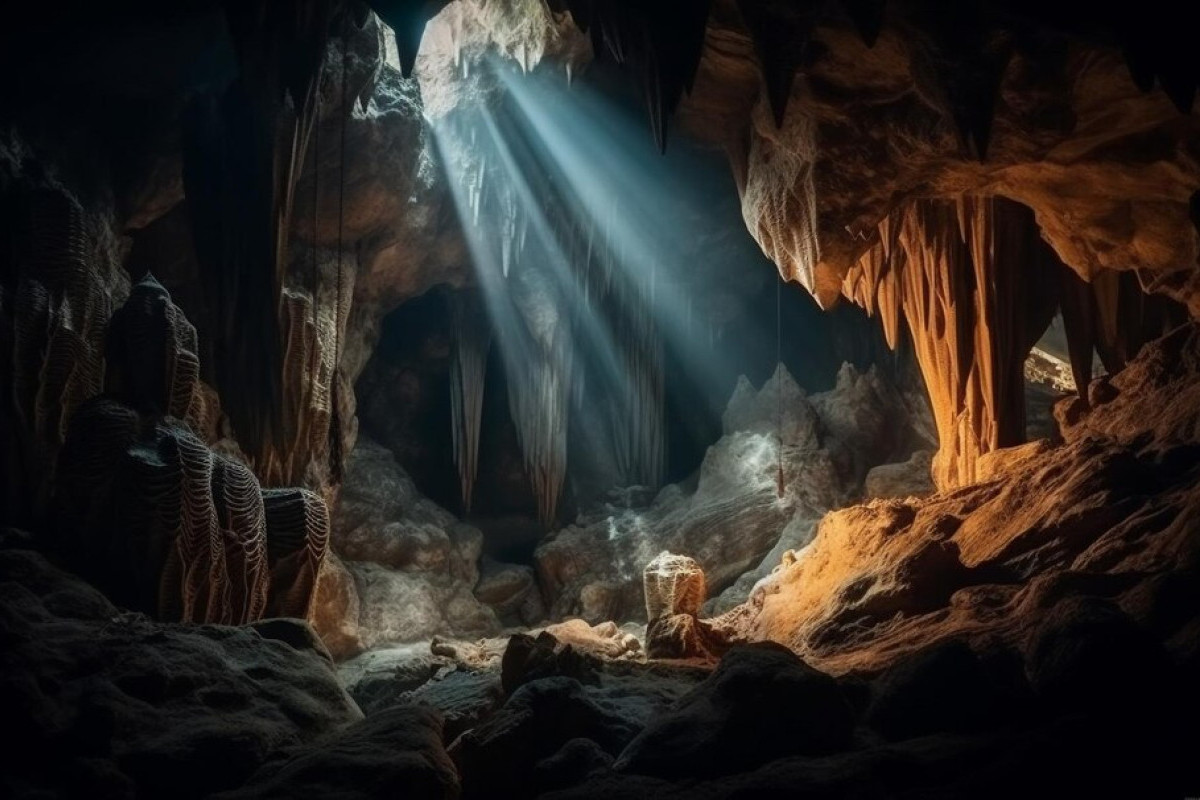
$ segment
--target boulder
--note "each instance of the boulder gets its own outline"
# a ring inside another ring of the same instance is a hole
[[[273,621],[260,632],[250,627],[162,624],[114,609],[98,592],[30,551],[0,550],[0,646],[2,665],[0,688],[7,709],[0,727],[8,749],[0,787],[3,796],[103,794],[117,796],[200,797],[242,785],[266,762],[289,748],[304,747],[363,717],[339,683],[330,664],[302,623]]]
[[[264,766],[242,788],[216,796],[222,800],[249,800],[253,798],[372,798],[398,796],[420,800],[451,800],[459,795],[458,777],[442,743],[442,719],[437,712],[429,708],[401,706],[390,708],[346,728],[330,739],[301,749],[284,761]]]
[[[565,676],[583,683],[598,681],[597,660],[593,657],[582,654],[568,644],[562,644],[550,633],[542,631],[537,637],[519,633],[510,638],[501,662],[501,684],[506,694],[511,694],[523,684],[545,677]]]
[[[310,623],[336,661],[353,657],[364,650],[360,636],[359,619],[361,607],[358,593],[353,577],[342,561],[331,551],[326,554],[319,573],[309,618]]]
[[[374,563],[348,562],[347,566],[353,576],[361,604],[359,623],[359,634],[364,646],[370,648],[386,644],[427,640],[436,635],[471,637],[485,636],[497,633],[501,627],[493,611],[475,598],[468,584],[447,574],[394,570]]]
[[[732,648],[711,676],[682,698],[671,710],[655,719],[625,748],[614,765],[618,771],[675,779],[712,777],[745,771],[787,755],[822,755],[848,746],[855,722],[853,712],[833,678],[812,668],[787,649],[771,642]]]
[[[494,715],[453,742],[449,750],[463,779],[463,797],[533,797],[537,789],[529,778],[537,764],[555,754],[570,740],[584,738],[591,740],[607,754],[615,754],[635,735],[636,729],[624,718],[603,709],[590,699],[578,681],[563,676],[532,681],[518,688]]]

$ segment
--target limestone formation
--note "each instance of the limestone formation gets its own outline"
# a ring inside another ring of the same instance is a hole
[[[757,586],[746,603],[712,622],[730,636],[780,640],[819,667],[837,672],[878,669],[919,648],[955,636],[979,646],[1024,646],[1047,610],[1064,599],[1083,594],[1107,598],[1142,620],[1151,618],[1158,603],[1168,603],[1159,586],[1193,575],[1197,551],[1196,442],[1200,384],[1200,330],[1191,322],[1150,344],[1115,378],[1097,380],[1091,411],[1076,396],[1063,399],[1057,409],[1064,441],[1060,446],[1041,442],[996,451],[980,460],[980,484],[922,499],[875,500],[826,515],[812,543]],[[1187,658],[1192,637],[1185,624],[1197,607],[1189,600],[1157,628],[1169,647],[1178,645],[1177,658]]]
[[[661,616],[680,614],[694,616],[698,614],[707,594],[704,573],[700,566],[691,558],[662,551],[643,569],[643,581],[647,620],[654,620]]]
[[[76,414],[59,457],[55,483],[57,546],[66,559],[122,603],[168,620],[243,623],[270,613],[305,616],[327,541],[323,500],[299,490],[273,494],[269,519],[258,482],[246,466],[212,451],[186,428],[169,418],[148,420],[126,406],[104,397],[87,402]]]
[[[548,599],[551,617],[581,616],[593,623],[608,619],[640,618],[650,603],[642,588],[642,569],[663,549],[688,555],[704,570],[709,593],[720,594],[744,573],[760,565],[794,517],[811,521],[859,493],[866,468],[906,456],[921,439],[921,424],[898,391],[875,370],[862,374],[847,367],[834,390],[807,398],[783,368],[756,393],[747,381],[736,388],[725,412],[725,435],[708,450],[693,483],[671,485],[661,490],[647,509],[612,506],[586,515],[544,540],[535,553],[539,581]],[[859,434],[859,429],[885,432],[876,440]],[[778,446],[780,430],[783,436],[782,455]]]
[[[0,415],[0,442],[3,446],[6,481],[4,503],[9,521],[29,523],[44,518],[55,457],[64,440],[71,415],[80,404],[102,391],[104,383],[104,330],[113,308],[128,285],[111,250],[110,234],[100,213],[88,213],[64,187],[43,182],[31,176],[26,184],[7,193],[13,233],[5,255],[3,281],[0,285],[0,362],[10,388]],[[26,146],[16,138],[0,142],[0,150],[12,155],[19,176],[22,167],[19,155]]]

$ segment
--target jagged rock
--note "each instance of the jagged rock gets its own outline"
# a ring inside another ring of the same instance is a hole
[[[48,793],[58,795],[104,790],[118,796],[168,795],[195,798],[240,785],[263,763],[286,749],[314,742],[340,727],[360,720],[362,715],[337,682],[328,660],[317,652],[267,638],[250,628],[157,624],[137,614],[118,612],[95,590],[28,551],[0,550],[0,637],[4,642],[4,691],[9,710],[0,724],[10,750],[0,783],[5,794]]]
[[[1110,402],[1088,410],[1069,400],[1076,413],[1063,421],[1063,444],[1036,443],[995,451],[978,463],[986,482],[922,499],[879,500],[827,514],[811,544],[757,586],[747,602],[713,623],[739,637],[781,640],[820,668],[836,673],[882,670],[903,655],[947,638],[961,638],[981,651],[1004,644],[1018,649],[1031,639],[1050,609],[1064,598],[1090,594],[1112,598],[1124,608],[1143,614],[1150,610],[1145,583],[1177,572],[1190,575],[1200,551],[1196,486],[1200,396],[1200,329],[1190,323],[1149,345],[1111,382],[1116,394]],[[1127,621],[1121,634],[1133,649],[1138,638]],[[1186,636],[1168,639],[1172,647],[1189,648]],[[1182,631],[1189,620],[1177,617],[1171,627]],[[1135,645],[1145,658],[1153,661],[1145,645]]]
[[[889,420],[889,441],[895,444],[920,441],[902,392],[885,389],[882,378],[874,370],[863,375],[847,366],[834,390],[807,398],[782,366],[755,396],[747,384],[738,384],[725,415],[726,426],[747,425],[751,431],[729,431],[705,455],[694,484],[674,484],[661,490],[650,507],[638,510],[613,506],[587,516],[546,538],[534,553],[539,581],[548,600],[551,616],[580,616],[589,621],[641,618],[643,596],[639,580],[646,565],[663,549],[691,557],[703,568],[710,593],[720,593],[764,560],[794,517],[815,518],[861,491],[855,465],[874,466],[873,459],[896,455],[873,444],[862,456],[849,455],[863,442],[853,431],[854,419]],[[779,453],[778,417],[781,399],[787,399],[782,460]],[[832,431],[841,430],[848,438],[844,444]],[[831,415],[827,421],[820,416],[823,409]]]
[[[482,547],[482,536],[476,529],[461,523],[451,514],[422,496],[389,451],[369,439],[361,438],[348,458],[345,480],[333,518],[333,547],[342,558],[351,561],[367,561],[396,569],[445,575],[459,579],[471,589],[478,579],[478,562]]]
[[[706,602],[703,608],[703,616],[710,617],[722,614],[743,603],[748,599],[757,583],[785,564],[793,563],[797,553],[810,543],[815,535],[820,520],[797,514],[785,527],[774,547],[765,555],[757,567],[744,573],[731,585],[720,594]]]
[[[671,778],[704,777],[742,772],[788,754],[819,755],[848,746],[854,723],[853,714],[834,679],[811,668],[784,647],[769,642],[731,649],[713,674],[684,697],[667,713],[653,720],[623,751],[614,765],[618,771]]]
[[[506,694],[511,694],[521,685],[542,678],[559,676],[571,678],[582,683],[598,681],[596,658],[579,653],[570,644],[562,644],[549,632],[543,631],[536,637],[519,633],[515,634],[510,638],[501,662],[501,684]]]
[[[636,659],[640,654],[642,648],[640,642],[635,635],[618,627],[616,623],[610,620],[592,626],[582,619],[571,619],[546,626],[544,630],[557,640],[573,647],[582,653],[605,659]]]
[[[518,688],[491,718],[460,736],[448,749],[463,778],[463,798],[494,796],[497,792],[512,797],[532,797],[538,789],[527,780],[536,764],[557,752],[564,742],[578,738],[590,739],[610,755],[617,752],[636,734],[636,729],[625,719],[602,708],[588,696],[577,681],[562,676],[533,681]]]
[[[265,766],[252,776],[244,787],[216,796],[228,800],[239,798],[283,798],[296,796],[354,798],[371,798],[400,795],[425,800],[451,800],[459,796],[459,779],[442,743],[442,719],[436,711],[421,707],[395,707],[382,711],[344,729],[330,739],[301,750],[281,763]]]
[[[652,621],[662,616],[683,614],[696,617],[707,596],[704,572],[693,558],[662,551],[643,569],[643,580],[647,619]]]

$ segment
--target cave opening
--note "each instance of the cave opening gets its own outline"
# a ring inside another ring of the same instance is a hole
[[[576,0],[125,0],[86,7],[17,3],[1,28],[0,233],[0,693],[5,699],[0,795],[210,797],[1197,796],[1200,627],[1200,66],[1185,13],[1157,0],[1127,8],[1001,1]]]

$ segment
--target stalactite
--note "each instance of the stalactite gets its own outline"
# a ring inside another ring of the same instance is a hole
[[[896,347],[901,311],[912,334],[917,356],[931,398],[941,446],[932,466],[938,486],[949,487],[973,481],[979,455],[1024,440],[1024,360],[1052,317],[1058,296],[1056,256],[1040,238],[1030,211],[1022,206],[1000,198],[961,198],[957,201],[915,201],[880,226],[878,242],[846,277],[843,293],[868,310],[881,316],[889,344]]]
[[[571,338],[566,326],[555,326],[548,344],[522,364],[509,363],[508,390],[510,412],[515,425],[526,468],[537,500],[539,520],[549,528],[553,523],[567,467],[567,430],[569,415],[569,398],[573,360]]]
[[[450,368],[452,434],[455,463],[459,473],[464,510],[469,513],[472,503],[473,489],[478,467],[478,452],[483,400],[488,354],[491,344],[491,334],[485,311],[477,296],[466,298],[457,295],[452,309],[455,339]]]

